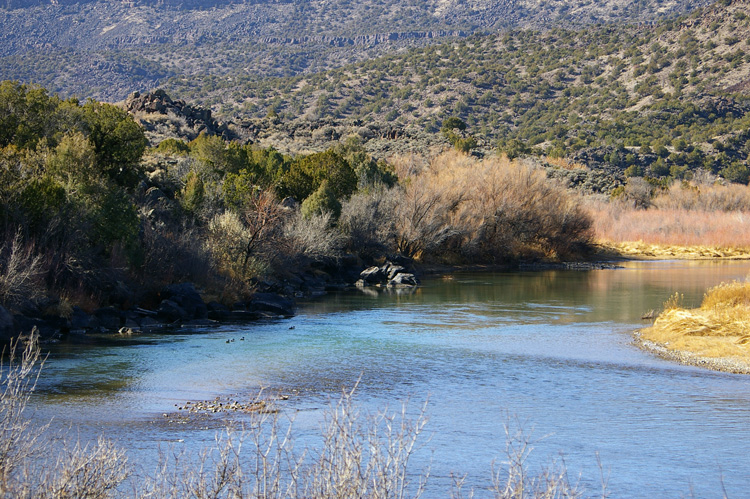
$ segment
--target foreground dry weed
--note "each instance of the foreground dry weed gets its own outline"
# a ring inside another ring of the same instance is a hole
[[[398,499],[422,496],[430,470],[415,471],[408,464],[419,447],[426,422],[425,407],[414,416],[408,416],[405,404],[400,413],[382,411],[373,416],[362,416],[354,403],[354,390],[345,392],[327,413],[322,430],[322,446],[318,449],[295,450],[292,423],[282,423],[278,412],[258,412],[244,429],[235,431],[231,427],[218,435],[215,443],[198,455],[163,453],[156,471],[133,475],[133,468],[127,461],[125,450],[102,438],[88,445],[54,446],[47,427],[35,427],[24,413],[38,376],[40,359],[36,336],[31,335],[18,363],[15,358],[17,343],[12,350],[10,363],[2,371],[2,392],[0,396],[0,498],[72,499],[77,498],[103,499],[116,497],[173,499],[192,498],[234,499],[255,498],[349,498]],[[527,459],[532,450],[530,438],[521,430],[510,431],[506,426],[506,448],[502,466],[493,469],[489,497],[515,499],[538,498],[574,498],[583,495],[577,486],[569,482],[564,464],[554,464],[535,475],[528,471]],[[463,497],[459,486],[444,495],[455,498]],[[125,482],[132,473],[133,481]]]
[[[665,305],[665,309],[659,316],[651,327],[640,332],[642,339],[661,345],[670,351],[687,352],[703,357],[718,359],[726,359],[750,366],[750,282],[733,282],[722,284],[710,289],[706,294],[700,307],[696,309],[686,309],[681,307],[677,296],[671,298]]]
[[[109,498],[128,475],[129,471],[124,451],[102,437],[95,443],[84,445],[77,443],[71,446],[64,442],[61,446],[54,446],[47,432],[49,426],[34,427],[25,414],[27,404],[36,384],[39,368],[40,356],[35,333],[31,337],[22,351],[20,361],[15,358],[19,348],[18,342],[11,346],[8,367],[4,365],[0,375],[2,379],[0,399],[0,498],[54,499],[71,498]]]

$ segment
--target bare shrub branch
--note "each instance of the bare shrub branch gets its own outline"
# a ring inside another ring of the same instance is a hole
[[[33,244],[25,244],[21,233],[17,232],[14,237],[0,248],[0,303],[12,306],[26,299],[32,299],[41,295],[44,291],[42,277],[45,272],[42,256],[37,254]]]
[[[283,233],[289,244],[288,251],[293,255],[302,255],[315,261],[324,261],[338,258],[341,254],[345,239],[344,235],[332,226],[331,213],[327,212],[314,214],[308,217],[303,216],[302,211],[298,211],[284,223]]]
[[[343,202],[341,215],[339,219],[339,226],[348,237],[348,249],[364,256],[375,257],[391,252],[395,249],[396,233],[396,209],[401,190],[397,188],[389,189],[382,187],[375,187],[354,194],[350,199]]]

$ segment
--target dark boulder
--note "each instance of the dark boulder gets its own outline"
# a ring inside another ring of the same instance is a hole
[[[381,284],[387,281],[387,274],[383,271],[382,267],[373,266],[368,268],[364,270],[360,273],[360,279],[366,284],[372,285]]]
[[[79,307],[74,306],[72,310],[70,321],[72,330],[83,330],[87,329],[91,327],[91,316]]]
[[[181,308],[186,315],[184,318],[189,319],[205,319],[208,315],[208,310],[206,305],[203,301],[199,294],[195,289],[192,283],[181,283],[168,286],[162,291],[162,297],[173,302]]]
[[[248,310],[254,312],[269,312],[277,315],[286,316],[290,316],[294,315],[294,302],[289,299],[273,293],[255,293],[248,303]]]
[[[170,323],[188,320],[192,317],[179,304],[174,301],[169,299],[166,299],[162,301],[157,310],[157,316],[159,320]]]
[[[123,324],[121,314],[118,310],[111,306],[97,309],[92,313],[96,320],[98,327],[109,330],[118,330]]]
[[[61,331],[61,327],[65,325],[64,320],[51,322],[40,318],[34,318],[16,314],[13,318],[15,329],[11,336],[25,335],[29,334],[36,328],[41,340],[46,340],[58,337]]]
[[[208,313],[207,311],[207,317],[212,320],[216,320],[221,321],[230,319],[231,313],[229,308],[220,303],[215,301],[212,301],[207,304]]]

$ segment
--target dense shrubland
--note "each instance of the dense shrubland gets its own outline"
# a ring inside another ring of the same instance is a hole
[[[377,162],[364,152],[359,137],[349,137],[327,151],[292,157],[278,152],[202,134],[190,142],[170,138],[149,149],[142,129],[120,107],[91,101],[62,100],[36,87],[6,81],[0,85],[0,212],[2,227],[0,301],[9,308],[28,308],[35,298],[54,297],[61,300],[42,300],[46,313],[69,313],[71,304],[91,308],[104,304],[126,307],[145,302],[167,284],[189,280],[220,301],[230,302],[251,292],[260,280],[278,279],[314,267],[334,274],[344,254],[354,254],[363,265],[396,254],[427,262],[509,262],[524,258],[570,258],[585,253],[591,236],[589,220],[574,197],[534,167],[501,158],[477,159],[456,151],[431,159],[413,156]]]
[[[479,160],[457,152],[442,154],[422,168],[415,167],[413,159],[407,158],[395,163],[401,182],[400,200],[395,210],[394,230],[397,248],[403,255],[458,262],[506,262],[510,260],[537,256],[563,258],[583,255],[591,237],[589,219],[576,198],[559,185],[548,179],[540,169],[502,157]]]

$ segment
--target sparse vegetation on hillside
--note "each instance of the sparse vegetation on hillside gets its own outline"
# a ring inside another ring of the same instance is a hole
[[[260,80],[235,75],[229,82],[197,75],[172,78],[167,86],[172,92],[208,103],[221,99],[226,115],[264,116],[270,108],[284,120],[330,117],[363,122],[390,122],[438,133],[444,121],[454,116],[467,124],[471,135],[483,150],[498,148],[512,156],[527,150],[553,156],[568,156],[586,164],[617,170],[627,176],[684,179],[701,169],[716,173],[733,182],[748,183],[748,140],[750,101],[746,93],[750,75],[750,48],[742,41],[750,38],[750,4],[745,0],[722,2],[680,18],[642,25],[604,25],[578,30],[556,28],[544,31],[520,30],[413,49],[403,54],[390,55],[312,75]],[[199,82],[211,80],[210,89]]]
[[[388,125],[392,130],[382,130],[395,141],[408,141],[418,133],[437,134],[446,120],[454,116],[469,126],[462,134],[447,133],[444,139],[463,151],[489,152],[499,148],[510,157],[530,153],[567,158],[624,177],[643,177],[655,183],[691,177],[701,169],[736,183],[749,182],[748,157],[750,54],[746,40],[750,38],[750,9],[747,0],[723,1],[681,16],[652,22],[656,12],[675,12],[676,5],[664,4],[654,11],[647,1],[623,9],[611,2],[593,3],[587,7],[531,2],[518,7],[529,13],[507,22],[541,27],[462,37],[446,43],[425,44],[427,39],[415,40],[417,47],[388,56],[385,40],[381,52],[360,52],[358,42],[320,42],[336,61],[326,64],[304,50],[316,35],[292,43],[268,42],[194,44],[171,46],[166,57],[161,46],[140,50],[133,57],[115,49],[100,66],[113,71],[112,64],[138,74],[152,74],[151,83],[161,79],[172,94],[211,106],[225,118],[243,119],[249,138],[284,151],[324,151],[341,138],[314,128],[347,121],[349,128]],[[308,150],[286,143],[306,140],[293,124],[309,124],[318,143]],[[35,54],[32,61],[6,59],[9,74],[16,74],[12,68],[32,68],[53,60]],[[61,74],[80,74],[75,71],[60,71],[56,61],[52,79],[43,79],[58,90],[68,85],[58,80]],[[572,23],[563,26],[533,21],[545,11],[550,19],[566,19]],[[366,144],[364,148],[381,159],[394,152]],[[363,6],[348,6],[344,9],[367,10],[365,17],[349,17],[345,24],[375,14]],[[337,28],[348,37],[362,28],[351,24]],[[421,23],[423,6],[413,5],[415,26]],[[405,148],[426,148],[425,140],[412,140]],[[633,23],[605,24],[616,14]],[[475,27],[487,22],[497,13],[490,8]],[[267,67],[268,60],[282,62],[286,68]],[[73,65],[81,54],[65,53]],[[597,22],[581,30],[575,26],[582,22]],[[602,10],[593,18],[587,9]],[[127,28],[114,25],[113,32]]]
[[[500,2],[492,0],[359,0],[308,0],[297,2],[269,0],[237,1],[215,0],[175,0],[138,2],[6,0],[0,6],[0,73],[3,77],[41,84],[65,96],[80,95],[110,101],[122,100],[134,90],[147,91],[161,84],[169,76],[201,76],[197,84],[203,97],[230,81],[311,74],[384,55],[410,47],[423,46],[480,32],[489,33],[516,27],[569,27],[610,22],[647,22],[685,12],[706,4],[708,0],[640,0],[636,2],[605,0],[594,2],[527,0]],[[225,99],[218,95],[204,102],[218,105]]]

